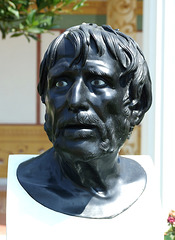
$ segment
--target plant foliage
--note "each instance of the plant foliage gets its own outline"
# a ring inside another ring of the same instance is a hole
[[[172,209],[169,213],[168,217],[167,222],[170,227],[168,231],[166,232],[164,236],[164,240],[175,240],[175,211],[173,210]]]
[[[55,28],[58,28],[58,25],[54,25],[54,18],[60,14],[60,13],[64,13],[69,10],[65,10],[68,5],[72,5],[72,10],[76,10],[80,7],[84,5],[85,0],[78,1],[76,0],[0,0],[0,30],[2,34],[2,38],[5,39],[7,34],[11,34],[11,37],[15,37],[23,35],[30,41],[30,38],[37,39],[37,35],[48,31]]]

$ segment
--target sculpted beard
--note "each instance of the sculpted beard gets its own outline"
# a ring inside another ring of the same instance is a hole
[[[74,117],[70,119],[66,119],[65,117],[60,118],[56,123],[56,127],[53,127],[52,115],[46,112],[45,117],[45,121],[44,128],[47,134],[50,141],[52,142],[56,152],[59,152],[59,142],[58,140],[60,132],[61,129],[70,124],[71,125],[75,124],[90,125],[97,127],[101,140],[99,147],[102,151],[104,153],[111,153],[115,151],[116,149],[118,152],[125,141],[131,133],[130,127],[130,123],[128,120],[128,114],[126,114],[126,109],[123,109],[123,114],[115,116],[113,114],[111,118],[108,118],[107,122],[103,123],[100,118],[96,115],[91,115],[87,113],[79,113]]]
[[[50,141],[53,143],[55,149],[59,151],[58,144],[58,140],[61,129],[69,125],[80,125],[93,126],[99,129],[99,134],[101,137],[101,143],[99,147],[105,152],[108,152],[110,148],[110,143],[108,138],[107,137],[107,129],[105,125],[97,116],[91,115],[87,113],[78,113],[73,117],[69,119],[68,119],[64,116],[57,121],[55,125],[57,126],[55,127],[53,127],[52,118],[50,114],[48,113],[46,113],[45,117],[45,121],[44,128],[48,136]]]

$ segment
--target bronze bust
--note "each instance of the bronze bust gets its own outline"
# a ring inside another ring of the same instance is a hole
[[[40,80],[38,88],[42,101],[46,106],[45,122],[44,126],[53,147],[41,155],[20,164],[17,170],[17,176],[20,183],[31,197],[43,205],[55,211],[69,215],[90,218],[113,218],[128,208],[140,197],[146,186],[147,176],[143,168],[135,161],[118,155],[120,148],[132,132],[134,126],[139,124],[150,107],[152,100],[150,75],[145,59],[139,47],[133,39],[117,30],[113,30],[110,26],[100,26],[85,23],[68,29],[51,43],[46,52],[40,67]]]

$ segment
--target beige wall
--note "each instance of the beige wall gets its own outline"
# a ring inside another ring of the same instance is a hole
[[[13,39],[8,38],[5,40],[0,39],[0,114],[0,123],[35,123],[36,113],[36,100],[35,95],[36,83],[35,85],[36,77],[36,42],[32,41],[29,43],[23,38],[19,38]]]
[[[0,114],[0,124],[36,124],[36,106],[37,102],[36,98],[37,74],[37,43],[33,39],[29,44],[24,37],[12,38],[8,38],[5,40],[0,39]],[[54,34],[46,34],[42,36],[41,49],[41,59],[50,41],[56,36]],[[41,103],[41,123],[43,122],[44,108]]]

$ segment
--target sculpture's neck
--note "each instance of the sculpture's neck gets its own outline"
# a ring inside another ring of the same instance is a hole
[[[93,193],[101,197],[106,197],[112,194],[114,188],[119,179],[120,175],[120,164],[119,159],[117,153],[112,153],[108,154],[105,154],[99,158],[94,158],[86,160],[82,160],[82,162],[80,159],[70,158],[65,160],[65,156],[59,156],[59,161],[64,175],[67,175],[72,181],[81,186],[87,189]]]

